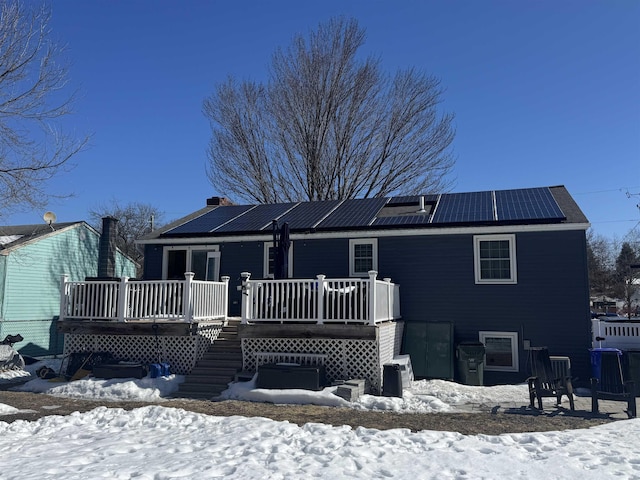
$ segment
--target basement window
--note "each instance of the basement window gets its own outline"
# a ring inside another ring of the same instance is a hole
[[[518,332],[479,331],[479,341],[484,344],[486,353],[484,370],[490,371],[519,372],[518,343]]]

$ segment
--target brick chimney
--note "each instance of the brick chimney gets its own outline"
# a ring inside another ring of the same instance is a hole
[[[227,199],[228,198],[215,196],[207,199],[206,204],[208,206],[230,206],[234,204],[229,200]]]
[[[116,247],[117,224],[118,220],[110,215],[102,219],[102,232],[100,237],[98,259],[98,278],[115,277]]]

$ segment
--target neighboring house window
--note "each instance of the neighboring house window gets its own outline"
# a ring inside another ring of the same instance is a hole
[[[195,280],[219,281],[220,255],[219,246],[201,246],[195,247],[173,246],[164,248],[163,271],[163,278],[171,280],[183,280],[185,272],[193,272]]]
[[[479,284],[487,283],[490,284],[513,284],[517,283],[515,235],[492,235],[474,236],[474,258],[475,282]]]
[[[264,253],[263,260],[264,258],[263,269],[263,278],[274,278],[275,260],[275,251],[273,246],[273,242],[264,242]],[[293,278],[293,247],[294,243],[291,242],[288,253],[288,274],[289,278]]]
[[[351,277],[360,277],[367,276],[370,270],[377,270],[377,239],[351,239],[349,242],[349,269]]]
[[[515,372],[519,371],[518,348],[518,332],[479,331],[479,339],[485,346],[486,355],[484,369],[490,371],[504,371]]]

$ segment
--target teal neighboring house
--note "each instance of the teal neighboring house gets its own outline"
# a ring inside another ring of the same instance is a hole
[[[8,335],[21,334],[25,339],[14,346],[21,354],[31,356],[57,355],[63,353],[63,336],[57,332],[57,321],[60,309],[61,276],[68,275],[70,281],[83,281],[88,277],[104,275],[98,263],[110,263],[109,277],[135,277],[137,264],[115,248],[115,238],[113,230],[109,230],[111,238],[101,237],[100,233],[84,221],[65,223],[0,227],[0,341]],[[105,224],[103,219],[103,232]]]

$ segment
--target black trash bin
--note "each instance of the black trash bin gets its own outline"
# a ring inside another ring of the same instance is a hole
[[[403,393],[402,372],[400,364],[390,364],[383,364],[383,396],[392,397],[403,397]]]
[[[485,359],[485,347],[483,343],[479,342],[463,342],[457,345],[456,355],[460,380],[463,384],[470,385],[481,386],[484,384],[483,375]]]

